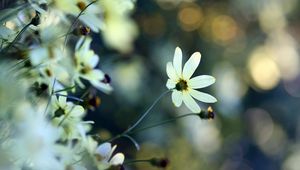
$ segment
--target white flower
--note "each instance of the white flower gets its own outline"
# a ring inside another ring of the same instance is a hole
[[[96,166],[98,170],[103,170],[107,169],[111,166],[114,166],[123,164],[125,157],[123,153],[117,153],[113,155],[113,153],[118,145],[111,146],[111,143],[106,142],[97,146],[98,144],[91,136],[87,135],[84,129],[80,124],[77,128],[78,128],[81,136],[81,143],[83,148],[87,151],[88,155],[92,157],[93,162],[92,166],[90,161],[91,161],[90,157],[86,156],[87,159],[83,160],[83,162],[86,161],[90,163],[86,164],[90,167]],[[90,169],[92,168],[87,168]]]
[[[105,81],[105,75],[101,70],[96,68],[97,65],[99,61],[99,57],[98,55],[94,53],[94,51],[90,49],[90,44],[92,40],[91,38],[81,38],[76,45],[75,59],[76,67],[76,73],[75,80],[78,84],[79,86],[84,87],[84,85],[79,78],[82,78],[89,81],[93,86],[102,91],[106,93],[110,93],[112,90],[112,86],[111,88],[110,84]]]
[[[77,17],[80,12],[84,10],[84,12],[80,15],[79,20],[92,29],[92,31],[97,32],[103,27],[103,23],[101,17],[101,10],[97,5],[93,4],[90,3],[93,1],[87,0],[54,0],[54,4],[59,10],[57,11],[62,11],[66,13],[66,14],[70,14],[74,16],[75,17]]]
[[[199,106],[193,98],[206,103],[213,103],[217,101],[216,98],[206,93],[200,92],[194,89],[203,88],[209,86],[215,82],[215,78],[211,76],[207,75],[203,75],[192,78],[191,77],[195,71],[199,64],[201,59],[201,54],[198,52],[193,53],[189,60],[187,61],[182,70],[182,52],[178,46],[175,51],[173,62],[168,62],[166,68],[167,74],[169,78],[166,85],[168,89],[173,89],[172,96],[172,100],[175,106],[178,107],[184,102],[187,107],[194,113],[199,113],[201,110]]]
[[[133,48],[133,42],[135,38],[136,38],[138,34],[138,30],[137,26],[130,17],[130,14],[133,10],[134,6],[134,2],[130,0],[102,0],[100,1],[99,2],[101,9],[102,7],[104,18],[104,23],[102,31],[102,33],[105,43],[109,46],[120,51],[120,52],[125,53],[131,51]]]
[[[85,114],[84,108],[82,106],[73,104],[72,102],[67,102],[67,97],[63,96],[57,96],[59,97],[53,96],[52,99],[52,104],[54,113],[52,121],[55,125],[60,127],[62,131],[62,135],[61,138],[64,139],[72,139],[80,137],[80,134],[77,128],[77,124],[84,123],[82,120]],[[61,94],[63,95],[67,95],[66,93],[62,92]]]
[[[106,142],[98,146],[96,150],[96,154],[98,157],[98,159],[100,162],[101,163],[96,166],[100,169],[106,169],[106,168],[111,166],[112,165],[114,166],[123,164],[125,158],[123,153],[116,153],[114,156],[113,153],[115,149],[116,149],[117,145],[111,146],[111,143]]]
[[[11,144],[12,148],[12,152],[15,156],[16,163],[21,166],[27,167],[34,170],[41,169],[49,170],[54,169],[63,169],[62,166],[56,156],[56,148],[57,144],[56,142],[59,138],[57,129],[49,124],[49,123],[41,111],[42,107],[38,108],[32,108],[32,106],[28,104],[24,103],[25,104],[19,107],[17,112],[22,112],[18,114],[18,121],[15,122],[16,126],[16,133],[14,138],[12,138]]]

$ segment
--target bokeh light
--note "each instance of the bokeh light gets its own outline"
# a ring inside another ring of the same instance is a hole
[[[182,29],[185,31],[193,31],[199,28],[204,19],[202,9],[196,4],[186,4],[185,6],[184,4],[178,13],[178,20]]]
[[[273,88],[279,83],[280,77],[280,72],[278,67],[274,60],[273,60],[271,55],[272,55],[269,51],[264,48],[258,48],[251,54],[248,66],[249,72],[252,79],[255,87],[259,89],[265,90],[269,90]]]
[[[224,15],[220,15],[213,19],[212,24],[212,33],[215,40],[216,38],[216,41],[225,42],[231,41],[233,39],[237,36],[238,32],[238,28],[236,22],[229,16]]]

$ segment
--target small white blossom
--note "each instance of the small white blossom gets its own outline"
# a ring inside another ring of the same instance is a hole
[[[90,136],[87,136],[85,131],[83,127],[79,125],[78,128],[81,135],[81,139],[82,147],[86,150],[89,155],[89,158],[92,158],[94,165],[95,166],[96,166],[98,170],[104,170],[110,167],[110,166],[114,166],[123,164],[125,157],[123,153],[119,153],[113,154],[117,146],[118,145],[111,146],[111,143],[106,142],[101,144],[97,147],[98,143]],[[87,160],[90,161],[90,159]]]
[[[123,164],[125,158],[123,153],[117,153],[113,155],[113,153],[115,150],[117,146],[118,145],[111,146],[111,143],[106,142],[98,146],[96,150],[96,154],[98,157],[98,161],[100,161],[100,164],[97,164],[97,167],[100,169],[104,169],[107,167],[119,165]]]
[[[99,57],[98,55],[94,53],[94,51],[90,49],[90,45],[92,40],[91,38],[82,38],[77,42],[76,46],[75,59],[76,67],[75,80],[82,89],[85,85],[81,82],[80,78],[82,78],[89,81],[93,86],[102,91],[106,93],[110,93],[112,90],[112,86],[111,88],[110,84],[105,81],[105,75],[101,70],[96,68],[97,65],[99,61]]]
[[[55,7],[59,9],[59,11],[63,11],[64,13],[74,15],[72,16],[77,17],[80,12],[83,11],[78,19],[92,29],[92,31],[97,32],[103,27],[103,23],[101,17],[101,9],[94,3],[90,5],[89,4],[93,2],[89,0],[54,0],[54,3]]]
[[[194,89],[203,88],[209,86],[215,82],[215,78],[211,76],[207,75],[203,75],[192,78],[191,77],[197,68],[200,62],[201,58],[201,54],[198,52],[193,53],[182,69],[182,52],[178,46],[175,51],[173,62],[168,62],[166,67],[166,71],[169,78],[166,85],[168,89],[173,89],[172,96],[172,100],[175,106],[178,107],[184,102],[185,104],[192,112],[199,113],[201,110],[199,106],[194,99],[194,98],[200,101],[207,103],[213,103],[217,101],[216,98],[206,93],[200,92]]]
[[[35,170],[42,169],[48,170],[55,169],[59,170],[63,168],[59,161],[56,157],[56,142],[59,138],[59,134],[56,128],[49,123],[41,111],[42,107],[35,111],[29,104],[24,104],[18,108],[19,115],[18,119],[15,123],[14,131],[15,137],[11,139],[12,152],[15,156],[13,157],[17,160],[16,164]]]
[[[103,0],[99,1],[100,6],[102,9],[105,16],[104,21],[104,25],[102,30],[102,34],[105,42],[107,45],[124,53],[131,51],[133,48],[133,42],[136,37],[138,34],[138,30],[137,26],[129,16],[130,16],[130,14],[133,10],[134,6],[134,2],[130,0]]]
[[[61,127],[62,133],[61,138],[64,139],[74,139],[79,137],[80,135],[79,130],[78,132],[77,126],[78,124],[83,123],[82,118],[84,117],[85,113],[84,109],[82,106],[73,104],[72,102],[67,102],[67,97],[63,96],[54,96],[52,97],[53,105],[53,117],[52,121],[55,126],[59,126],[60,129]],[[66,95],[66,93],[61,93],[62,95]]]

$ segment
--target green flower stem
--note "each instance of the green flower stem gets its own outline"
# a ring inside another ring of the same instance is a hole
[[[64,48],[66,45],[68,40],[68,36],[71,31],[72,30],[74,26],[77,22],[78,21],[80,16],[85,12],[88,7],[98,1],[96,0],[94,1],[93,1],[90,3],[82,10],[80,12],[76,17],[75,19],[69,28],[66,34],[65,40],[64,43]]]
[[[147,159],[143,160],[130,160],[123,163],[125,165],[136,163],[150,163],[151,161],[151,159]]]
[[[107,140],[102,141],[102,143],[114,141],[113,140],[123,137],[127,137],[128,139],[128,134],[131,134],[131,131],[142,122],[142,121],[150,112],[153,108],[158,102],[161,98],[171,91],[173,90],[167,90],[158,97],[146,111],[135,123],[136,124],[134,124],[122,133],[115,136]],[[134,144],[136,145],[135,141]]]
[[[63,88],[65,89],[58,90],[53,93],[58,93],[59,92],[73,90],[71,89],[75,88],[75,84],[74,86]]]
[[[27,29],[32,23],[31,22],[29,23],[23,27],[19,33],[17,35],[11,43],[9,43],[9,45],[0,51],[0,54],[6,53],[13,45],[19,38]]]
[[[166,91],[159,96],[153,103],[146,111],[136,122],[135,124],[130,127],[124,132],[125,134],[130,132],[131,131],[137,126],[138,126],[143,119],[148,115],[153,108],[158,102],[161,98],[171,91],[172,90],[168,90]]]
[[[48,101],[46,107],[44,111],[44,115],[46,116],[48,108],[51,102],[53,93],[54,93],[54,87],[56,82],[56,78],[55,77],[52,85],[51,93],[48,99]]]
[[[199,114],[197,113],[190,113],[182,115],[172,118],[172,119],[165,120],[155,124],[140,128],[141,129],[137,129],[130,132],[127,134],[132,134],[136,133],[152,128],[160,126],[166,124],[176,121],[178,119],[190,116],[199,116]]]
[[[124,133],[119,134],[112,138],[104,141],[101,143],[110,142],[114,140],[122,137],[126,137],[130,134],[133,134],[138,133],[145,130],[160,126],[176,121],[178,119],[179,119],[190,116],[198,116],[199,118],[199,114],[197,113],[189,113],[187,114],[181,115],[173,118],[171,119],[165,120],[155,124],[140,128],[141,129],[132,130],[127,132],[127,131],[122,132]],[[136,145],[136,144],[134,141],[133,143]]]

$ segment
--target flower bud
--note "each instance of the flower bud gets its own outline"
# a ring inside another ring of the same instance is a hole
[[[166,158],[152,158],[150,161],[151,165],[156,166],[154,167],[165,168],[168,166],[169,162],[170,161]]]
[[[35,26],[38,26],[40,23],[40,13],[36,11],[36,14],[34,18],[33,17],[30,23],[31,24]]]
[[[202,111],[199,113],[199,117],[202,119],[214,119],[215,115],[215,114],[211,106],[210,105],[207,109],[207,111]]]
[[[103,83],[108,84],[111,82],[111,79],[109,75],[107,73],[106,75],[105,73],[104,78],[102,81]]]

